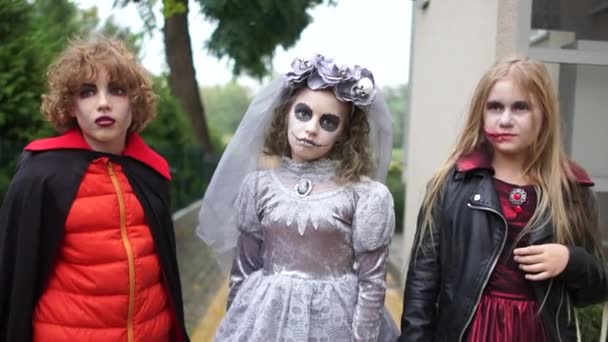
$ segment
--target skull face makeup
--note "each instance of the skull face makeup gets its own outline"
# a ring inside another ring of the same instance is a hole
[[[392,116],[371,71],[358,66],[338,65],[323,56],[317,55],[311,59],[296,59],[292,65],[292,70],[264,87],[254,98],[226,149],[206,191],[199,216],[204,224],[197,226],[197,233],[217,254],[218,260],[223,270],[228,272],[232,265],[239,232],[235,224],[238,213],[234,209],[234,200],[246,175],[257,170],[263,171],[276,166],[270,158],[290,158],[294,161],[316,161],[320,159],[332,159],[337,163],[335,174],[345,182],[356,182],[362,175],[383,183],[388,172],[392,148]],[[313,184],[308,184],[304,181],[297,189],[299,195],[306,196]],[[321,107],[320,98],[332,104],[330,108]]]
[[[303,88],[296,97],[288,114],[288,140],[291,150],[291,158],[296,162],[312,161],[326,157],[335,143],[341,136],[344,128],[348,123],[349,105],[338,100],[331,91],[323,90],[314,91],[308,88]]]

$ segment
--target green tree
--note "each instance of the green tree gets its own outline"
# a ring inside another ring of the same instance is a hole
[[[14,171],[16,159],[26,142],[34,138],[51,134],[53,130],[40,114],[40,96],[44,89],[44,77],[47,67],[54,55],[64,47],[68,37],[90,31],[97,23],[96,11],[79,11],[75,5],[66,0],[38,0],[34,1],[16,0],[0,0],[0,73],[0,145],[0,200]]]
[[[22,0],[0,0],[0,67],[0,131],[3,139],[22,142],[49,131],[50,126],[46,125],[39,114],[40,96],[44,88],[44,75],[47,67],[55,54],[63,48],[68,37],[89,31],[97,22],[95,11],[77,11],[76,6],[67,1],[36,0],[32,3]]]
[[[201,92],[203,99],[206,104],[209,115],[209,127],[213,130],[217,131],[221,136],[222,140],[222,145],[226,145],[229,140],[236,130],[251,100],[251,95],[249,89],[231,80],[228,84],[209,87],[204,87]]]
[[[32,132],[20,130],[28,125],[37,131],[42,125],[42,120],[37,115],[34,119],[32,113],[38,112],[39,104],[39,98],[43,85],[42,79],[38,76],[42,71],[42,62],[36,52],[36,39],[30,34],[33,30],[34,15],[32,6],[25,1],[0,0],[0,48],[0,130],[2,139],[22,141],[28,138]]]
[[[219,58],[227,57],[234,62],[233,71],[237,75],[243,72],[259,78],[266,76],[271,69],[271,61],[277,46],[281,46],[286,49],[294,45],[298,40],[302,31],[312,22],[312,18],[307,11],[324,2],[335,6],[336,0],[258,0],[250,1],[228,0],[199,0],[203,14],[217,25],[208,42],[207,47],[211,53]]]
[[[387,179],[387,184],[393,196],[396,219],[396,232],[403,232],[403,225],[405,201],[405,185],[402,177],[403,173],[403,156],[405,136],[407,132],[406,126],[409,107],[409,97],[408,84],[390,87],[386,87],[382,90],[393,119],[393,159],[391,162]]]
[[[252,0],[248,1],[232,0],[198,0],[204,16],[218,24],[207,44],[208,50],[218,58],[227,57],[235,63],[233,68],[235,75],[244,72],[260,78],[266,75],[270,69],[270,63],[276,47],[280,45],[286,48],[293,46],[304,29],[312,20],[307,10],[325,2],[324,0]],[[173,93],[178,99],[189,116],[194,133],[200,143],[208,152],[212,149],[210,136],[207,127],[207,116],[199,93],[193,64],[191,42],[188,26],[188,0],[162,0],[165,23],[163,30],[167,63],[170,69],[169,82]],[[150,32],[156,26],[153,8],[158,0],[137,1],[140,14]],[[130,0],[115,0],[115,6],[125,6]],[[334,4],[336,0],[326,0],[330,4]]]
[[[409,89],[407,84],[401,85],[390,87],[385,87],[383,91],[387,104],[393,116],[393,147],[400,149],[404,147],[405,136],[407,132],[407,128],[406,125],[408,121],[409,105]]]
[[[160,146],[168,143],[177,147],[194,144],[195,140],[189,125],[187,116],[176,99],[171,94],[166,75],[162,75],[153,77],[154,85],[154,92],[158,95],[157,112],[157,116],[143,131],[142,136],[148,143],[154,146]]]

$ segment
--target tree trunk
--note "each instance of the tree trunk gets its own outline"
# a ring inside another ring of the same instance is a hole
[[[178,100],[190,118],[195,137],[202,146],[205,151],[212,152],[212,147],[206,122],[205,111],[200,95],[198,85],[196,80],[192,54],[191,42],[188,27],[188,0],[177,0],[185,6],[186,10],[181,13],[174,14],[170,17],[165,18],[164,33],[165,52],[168,65],[170,70],[169,81],[170,87],[173,94]]]

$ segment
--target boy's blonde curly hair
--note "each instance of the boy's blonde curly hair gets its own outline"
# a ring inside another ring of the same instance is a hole
[[[77,92],[82,83],[96,78],[99,72],[107,72],[110,80],[117,83],[126,89],[130,102],[133,119],[128,132],[140,132],[156,115],[156,97],[152,88],[152,82],[147,72],[138,61],[136,56],[130,52],[122,41],[103,38],[91,40],[78,39],[70,42],[68,48],[63,51],[49,68],[47,74],[47,91],[42,97],[41,113],[55,128],[60,134],[78,125],[72,114],[74,109]]]

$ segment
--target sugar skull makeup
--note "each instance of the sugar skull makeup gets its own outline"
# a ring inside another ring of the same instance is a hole
[[[296,97],[288,115],[288,139],[291,149],[291,158],[299,162],[312,161],[326,157],[335,143],[341,136],[348,119],[349,105],[338,100],[331,91],[323,90],[314,91],[304,87]]]

